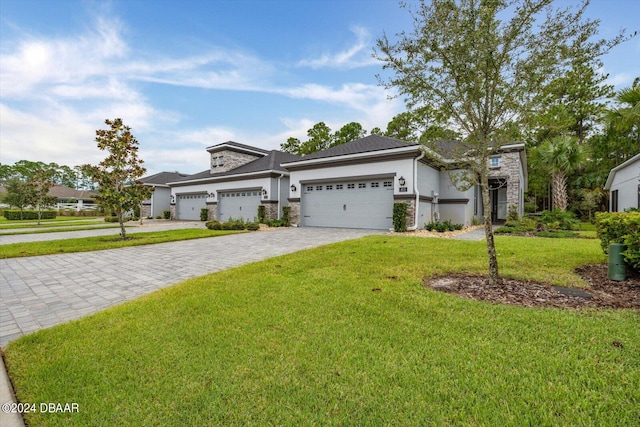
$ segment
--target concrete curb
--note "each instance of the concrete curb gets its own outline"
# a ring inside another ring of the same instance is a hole
[[[24,427],[25,425],[20,413],[16,412],[6,412],[5,404],[17,403],[17,401],[7,373],[3,357],[0,357],[0,405],[2,405],[2,410],[0,410],[0,424],[4,427]]]

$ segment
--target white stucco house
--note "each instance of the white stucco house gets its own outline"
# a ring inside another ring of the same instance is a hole
[[[183,220],[199,220],[201,209],[207,209],[209,219],[216,219],[224,222],[231,218],[252,221],[256,219],[259,205],[265,206],[267,218],[279,219],[282,212],[282,206],[286,206],[289,183],[289,172],[281,167],[282,163],[298,159],[298,156],[275,150],[269,151],[234,142],[229,141],[206,148],[210,157],[210,168],[197,174],[186,176],[169,183],[171,190],[171,218]]]
[[[482,216],[482,205],[479,188],[475,186],[465,191],[458,190],[450,178],[456,171],[453,161],[449,170],[444,170],[431,159],[422,145],[377,135],[370,136],[330,148],[282,165],[290,174],[289,204],[291,208],[293,222],[302,226],[349,227],[389,229],[393,226],[392,219],[393,205],[396,201],[408,203],[407,225],[411,228],[421,227],[432,221],[446,220],[467,226],[472,224],[473,218]],[[518,212],[522,214],[527,180],[524,144],[511,144],[494,150],[491,162],[491,195],[494,220],[505,220],[510,205],[514,205]]]
[[[640,208],[640,153],[639,153],[611,170],[605,184],[604,189],[610,192],[609,212],[622,212],[627,209],[634,208]]]
[[[249,221],[256,220],[259,205],[265,206],[266,216],[271,219],[281,218],[283,206],[291,206],[291,224],[307,227],[333,227],[387,229],[392,228],[393,203],[398,202],[408,203],[408,227],[420,227],[432,221],[445,220],[469,226],[475,217],[482,217],[482,203],[478,186],[460,192],[453,184],[450,175],[455,169],[454,165],[445,170],[432,161],[422,145],[377,135],[370,136],[301,157],[275,150],[269,151],[230,141],[207,148],[211,162],[210,169],[166,183],[171,191],[170,207],[172,218],[186,220],[199,220],[201,210],[206,208],[209,219],[226,221],[230,218],[242,218]],[[490,162],[492,216],[495,221],[504,220],[511,205],[522,215],[527,182],[526,161],[523,144],[510,144],[495,149]]]
[[[153,191],[151,197],[142,203],[141,214],[143,218],[151,218],[164,217],[164,211],[169,211],[170,207],[171,189],[167,183],[189,176],[178,172],[161,172],[156,174],[141,178],[139,181],[145,185],[151,187]]]

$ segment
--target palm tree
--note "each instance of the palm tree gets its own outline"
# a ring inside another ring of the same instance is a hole
[[[609,124],[614,130],[628,135],[635,138],[638,144],[638,148],[640,152],[640,78],[636,78],[632,86],[620,90],[617,94],[615,100],[619,105],[619,107],[609,111],[606,118]]]
[[[567,190],[566,185],[567,175],[579,169],[586,162],[586,153],[583,146],[579,145],[576,138],[564,135],[560,135],[550,139],[545,140],[536,150],[534,158],[539,163],[551,173],[552,181],[552,195],[553,207],[562,210],[566,210],[568,203]]]

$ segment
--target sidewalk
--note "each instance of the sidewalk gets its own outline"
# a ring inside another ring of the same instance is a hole
[[[117,235],[121,232],[118,226],[113,228],[81,230],[77,231],[57,232],[53,231],[44,233],[28,234],[4,235],[0,231],[0,245],[5,244],[30,242],[56,240],[62,240],[87,237]],[[185,228],[205,228],[205,223],[198,221],[189,221],[145,220],[141,226],[139,221],[125,222],[127,233],[145,232],[160,231]],[[26,229],[2,230],[6,233],[15,231],[42,230],[46,230],[47,228],[39,229],[35,227]],[[99,225],[108,225],[109,223],[103,223]]]

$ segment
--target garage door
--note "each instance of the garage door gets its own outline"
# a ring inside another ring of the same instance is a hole
[[[232,218],[237,219],[241,218],[246,221],[254,221],[257,217],[259,207],[261,199],[259,190],[245,191],[223,192],[219,193],[218,207],[219,219],[222,223],[228,221]]]
[[[177,219],[184,220],[200,220],[200,215],[201,209],[206,208],[206,193],[200,194],[178,195],[177,198],[176,208],[177,212]]]
[[[304,184],[301,202],[303,226],[332,227],[382,229],[390,229],[393,225],[392,219],[393,203],[393,178],[351,181],[325,183],[312,183]]]

